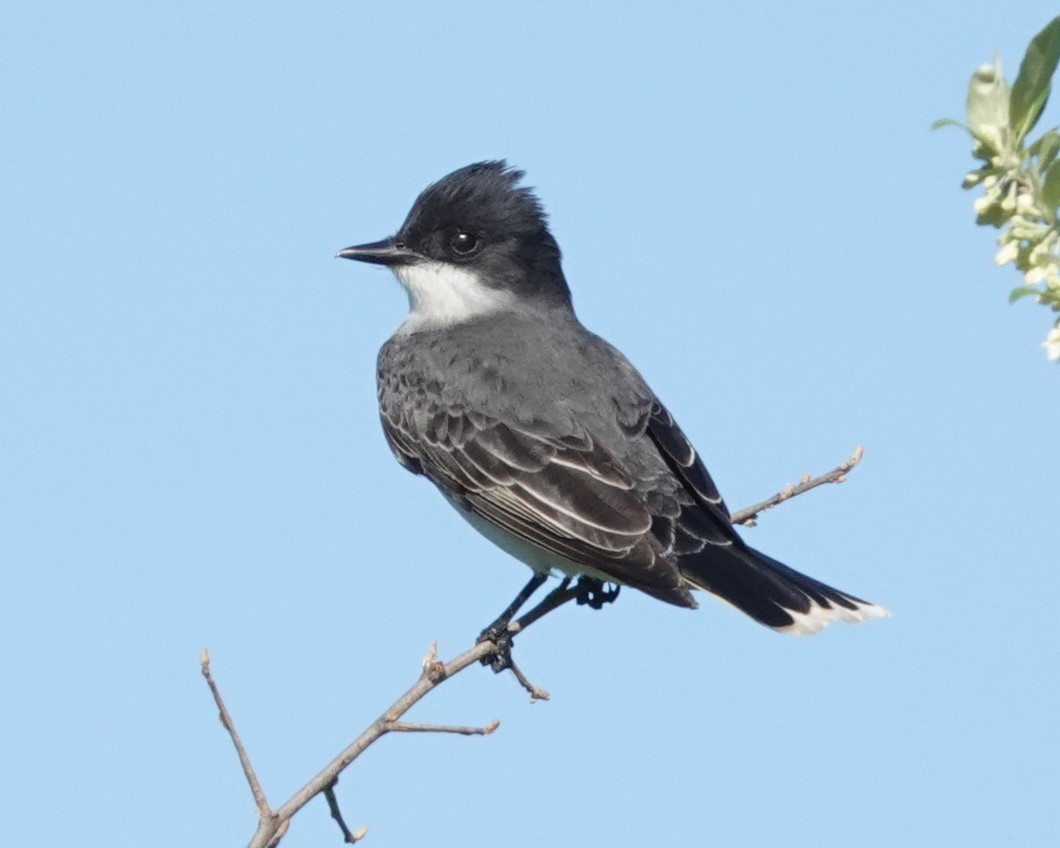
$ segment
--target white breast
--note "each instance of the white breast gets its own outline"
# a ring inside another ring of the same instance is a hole
[[[563,556],[544,549],[515,535],[460,505],[443,492],[446,501],[478,532],[510,555],[527,565],[535,572],[550,574],[558,572],[571,576],[585,575],[596,578],[608,583],[618,584],[614,577],[604,574],[589,566],[577,563]]]

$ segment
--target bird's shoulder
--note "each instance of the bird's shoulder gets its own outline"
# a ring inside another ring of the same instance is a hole
[[[612,429],[630,436],[645,429],[654,396],[632,365],[612,346],[573,320],[555,320],[555,316],[511,315],[439,330],[394,335],[380,349],[377,366],[379,402],[384,416],[396,420],[431,410],[482,419],[486,418],[531,431],[541,430],[568,437],[590,431],[609,442]]]

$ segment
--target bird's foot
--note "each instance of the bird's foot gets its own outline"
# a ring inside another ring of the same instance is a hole
[[[621,587],[617,584],[605,583],[598,579],[582,575],[579,579],[575,588],[578,593],[575,598],[577,605],[587,605],[593,609],[600,609],[606,604],[614,602],[617,598]]]
[[[513,635],[509,627],[511,621],[525,603],[547,579],[547,572],[535,572],[527,583],[499,616],[486,628],[481,632],[477,640],[477,644],[488,641],[494,643],[497,649],[494,653],[482,658],[481,663],[491,667],[496,674],[513,666],[511,655]]]
[[[480,660],[481,664],[490,667],[496,674],[513,667],[513,663],[511,653],[513,645],[513,636],[509,630],[507,622],[495,622],[481,632],[475,643],[491,642],[497,647],[493,653],[487,655]]]
[[[476,643],[490,642],[495,646],[495,650],[480,660],[481,664],[490,667],[496,674],[510,669],[518,683],[531,695],[531,702],[550,699],[547,691],[533,685],[515,663],[512,657],[513,635],[506,624],[495,623],[481,632]]]

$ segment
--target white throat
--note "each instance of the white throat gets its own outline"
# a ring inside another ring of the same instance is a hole
[[[397,331],[404,334],[421,329],[446,327],[490,313],[509,310],[516,300],[510,292],[491,288],[483,283],[475,273],[450,264],[438,262],[419,262],[394,268],[394,273],[408,294],[410,313]]]

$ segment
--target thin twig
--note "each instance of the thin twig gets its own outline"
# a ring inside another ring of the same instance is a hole
[[[532,684],[526,677],[513,660],[510,660],[508,667],[519,683],[530,695],[531,704],[539,700],[546,701],[550,700],[550,696],[548,692]]]
[[[798,484],[789,486],[766,500],[732,514],[731,523],[747,526],[754,526],[757,518],[760,513],[772,508],[783,502],[824,484],[839,483],[845,482],[846,474],[859,463],[863,455],[863,448],[858,446],[849,459],[827,473],[814,478],[805,475]]]
[[[341,812],[334,792],[334,788],[338,781],[337,777],[332,783],[322,791],[328,804],[331,816],[337,823],[343,836],[343,841],[348,844],[354,844],[366,835],[368,828],[363,826],[351,832],[345,822]]]
[[[200,664],[202,673],[207,682],[219,712],[219,719],[231,738],[260,816],[264,819],[273,815],[252,765],[221,696],[210,669],[210,660],[208,652],[204,647],[200,654]]]
[[[352,837],[352,833],[346,824],[338,805],[334,791],[334,787],[337,783],[337,779],[324,789],[323,793],[327,802],[331,816],[335,820],[343,835],[343,841],[349,843]]]
[[[448,733],[468,736],[477,735],[491,735],[500,725],[500,721],[494,720],[481,727],[444,725],[393,721],[388,723],[385,729],[389,732],[413,732],[436,733]]]

